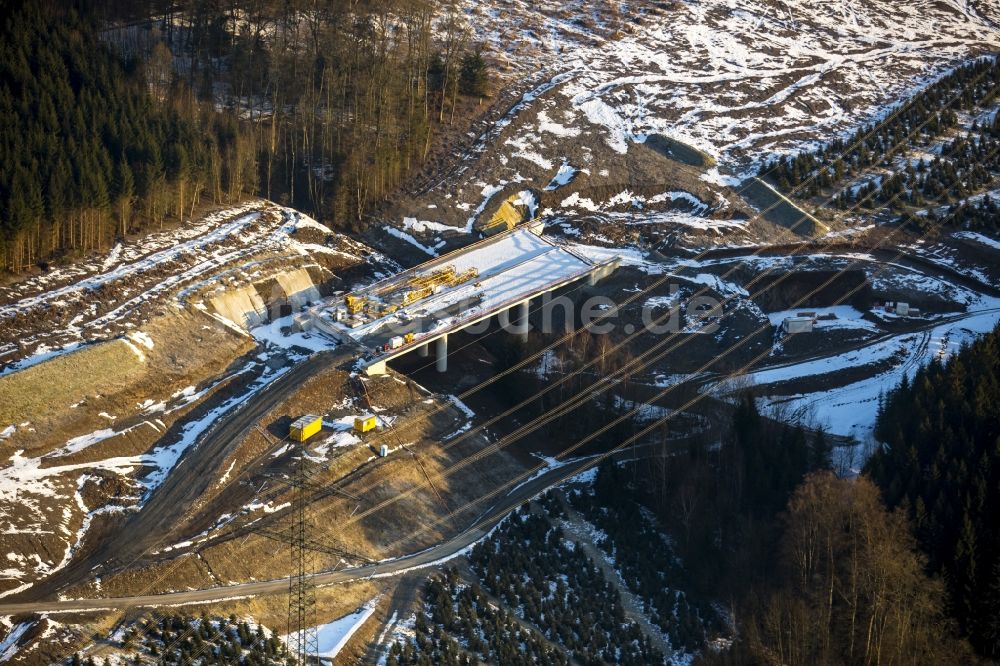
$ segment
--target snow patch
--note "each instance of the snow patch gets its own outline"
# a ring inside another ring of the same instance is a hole
[[[556,174],[544,189],[547,191],[553,191],[570,183],[575,177],[578,171],[575,167],[571,166],[568,162],[564,161],[559,168]]]
[[[434,249],[424,245],[418,241],[411,235],[394,227],[389,226],[385,226],[384,229],[388,234],[406,242],[410,244],[431,256],[438,256],[438,252]]]

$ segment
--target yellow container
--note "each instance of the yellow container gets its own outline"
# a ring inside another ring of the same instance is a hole
[[[376,416],[369,414],[365,414],[355,418],[354,424],[354,428],[357,432],[366,433],[376,428]]]
[[[290,436],[294,441],[303,442],[320,431],[322,427],[322,419],[314,415],[305,415],[294,421],[290,427]]]

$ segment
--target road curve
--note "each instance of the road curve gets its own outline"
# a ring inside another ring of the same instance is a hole
[[[864,340],[832,348],[824,348],[784,361],[752,367],[743,374],[750,375],[804,364],[813,361],[859,350],[894,339],[912,335],[921,335],[921,340],[918,345],[918,352],[911,354],[906,367],[910,367],[920,357],[919,349],[926,350],[930,340],[930,334],[935,328],[986,314],[1000,313],[1000,307],[990,307],[924,321],[910,329],[898,331],[888,331]],[[709,371],[691,377],[689,381],[697,382],[701,387],[702,392],[710,390],[727,374],[716,371]]]
[[[933,261],[933,258],[908,251],[904,248],[874,247],[862,243],[811,241],[796,243],[773,244],[753,252],[759,256],[785,257],[795,255],[803,257],[810,253],[815,253],[833,256],[843,252],[868,252],[876,259],[884,262],[896,264],[908,269],[943,277],[954,283],[980,293],[1000,298],[1000,286],[988,282],[962,272],[949,265]],[[749,255],[754,248],[735,247],[733,248],[718,248],[707,250],[700,256],[705,259],[731,259],[738,260]]]
[[[422,551],[383,562],[317,574],[313,578],[315,585],[324,586],[375,577],[395,575],[411,569],[430,566],[456,555],[482,538],[511,511],[546,490],[586,470],[598,461],[597,455],[574,459],[558,467],[548,469],[537,476],[517,486],[490,508],[459,534]],[[0,615],[12,615],[28,613],[57,613],[120,610],[141,607],[165,607],[221,601],[230,599],[288,592],[288,578],[277,579],[186,591],[129,597],[123,597],[0,603]],[[646,444],[617,451],[612,457],[629,461],[659,450],[659,445]]]
[[[354,355],[356,350],[342,348],[334,352],[324,352],[311,357],[310,362],[299,364],[224,417],[179,462],[164,484],[122,532],[128,536],[115,546],[107,546],[73,564],[54,580],[44,581],[23,595],[49,595],[112,555],[120,563],[135,559],[151,546],[150,540],[164,535],[159,526],[175,524],[198,494],[190,491],[208,482],[233,445],[246,434],[260,416],[279,404],[307,378]],[[573,461],[561,467],[550,469],[513,490],[461,533],[423,551],[389,561],[336,571],[317,574],[314,581],[319,585],[329,585],[377,576],[398,574],[406,570],[430,565],[454,555],[480,539],[509,512],[532,497],[589,467],[594,458]],[[113,610],[137,607],[156,607],[211,602],[236,597],[282,593],[288,590],[288,578],[170,593],[125,597],[48,601],[0,602],[0,614]],[[917,256],[906,255],[904,261],[947,273],[953,278],[981,291],[1000,295],[1000,289],[980,282]],[[981,311],[936,320],[917,329],[929,328],[970,316]],[[728,256],[733,250],[716,250],[709,255],[720,257]],[[859,349],[881,340],[877,338],[856,344]],[[615,455],[636,457],[635,450],[629,449]],[[709,375],[698,379],[704,384],[715,379]],[[887,333],[884,337],[895,337],[900,333]],[[802,363],[803,358],[786,364]],[[796,249],[809,246],[797,243]]]

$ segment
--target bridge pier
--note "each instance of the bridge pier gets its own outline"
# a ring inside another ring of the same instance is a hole
[[[446,372],[448,364],[448,337],[446,333],[436,340],[436,368],[438,372]]]
[[[522,343],[527,343],[530,324],[529,317],[530,299],[524,301],[516,306],[517,324],[516,333]]]
[[[530,325],[529,318],[529,309],[530,299],[513,305],[507,309],[500,312],[498,316],[501,328],[509,333],[517,336],[523,342],[527,342]]]
[[[429,347],[429,343],[424,343],[417,348],[417,352],[419,357],[423,358],[427,358],[430,352]]]
[[[620,261],[617,259],[606,264],[595,267],[588,275],[588,286],[595,286],[600,281],[609,276],[618,268]]]

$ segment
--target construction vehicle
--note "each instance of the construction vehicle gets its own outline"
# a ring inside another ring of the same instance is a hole
[[[375,429],[377,422],[376,416],[372,414],[368,413],[356,417],[354,421],[354,430],[360,433],[365,433]]]
[[[406,344],[414,342],[415,338],[415,334],[411,333],[407,333],[402,336],[394,336],[390,338],[388,342],[385,343],[380,347],[381,351],[387,353],[400,348]]]
[[[439,284],[446,284],[454,280],[457,273],[456,269],[453,265],[449,265],[426,274],[418,275],[408,280],[407,286],[415,289],[425,287],[433,287]]]
[[[456,275],[450,284],[452,286],[464,283],[471,280],[476,279],[479,275],[478,269],[474,267],[470,267],[465,271]]]
[[[428,297],[446,287],[458,285],[478,277],[478,269],[471,267],[459,274],[453,264],[429,273],[416,276],[408,280],[404,285],[404,289],[391,297],[390,302],[397,303],[403,307]]]
[[[478,269],[471,267],[460,273],[453,264],[427,273],[412,276],[401,285],[393,285],[392,289],[386,289],[369,295],[347,294],[344,299],[344,305],[337,308],[334,315],[335,321],[346,321],[350,326],[352,320],[360,317],[379,318],[395,313],[401,308],[428,297],[446,287],[458,285],[478,277]]]
[[[289,435],[292,439],[300,443],[305,441],[320,431],[322,427],[322,420],[319,416],[313,415],[305,415],[292,422],[290,426]]]
[[[404,307],[409,305],[414,302],[428,297],[433,294],[433,288],[429,286],[425,286],[417,289],[404,292],[401,298],[401,302]]]
[[[347,294],[345,298],[345,304],[348,314],[355,315],[361,312],[364,308],[368,301],[366,297]]]

